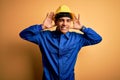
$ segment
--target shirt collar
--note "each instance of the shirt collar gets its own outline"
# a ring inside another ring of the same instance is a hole
[[[54,32],[53,30],[53,34],[52,34],[54,38],[57,38],[61,36],[62,35],[64,35],[68,40],[69,38],[69,36],[70,32],[65,33],[67,34],[63,34],[60,32],[55,30]]]

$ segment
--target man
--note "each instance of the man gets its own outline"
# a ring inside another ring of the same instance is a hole
[[[92,45],[99,43],[102,39],[100,35],[96,33],[93,29],[89,28],[87,28],[80,23],[80,16],[78,16],[78,18],[74,15],[66,5],[61,5],[57,10],[55,14],[52,12],[49,13],[43,23],[43,24],[38,25],[34,25],[29,27],[25,29],[20,33],[20,37],[24,39],[39,45],[40,49],[42,53],[43,71],[43,80],[74,80],[74,68],[76,61],[77,56],[80,49],[85,46]],[[69,30],[71,27],[72,21],[73,23],[73,28],[79,31],[83,32],[83,34],[78,33],[74,32],[69,32]],[[44,30],[53,27],[52,25],[52,21],[54,21],[56,28],[56,30],[54,31]]]

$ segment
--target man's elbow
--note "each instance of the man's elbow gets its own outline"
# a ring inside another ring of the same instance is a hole
[[[96,41],[95,39],[95,44],[100,43],[102,41],[102,37],[100,35],[99,37]]]

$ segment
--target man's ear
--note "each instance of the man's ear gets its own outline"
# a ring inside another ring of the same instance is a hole
[[[55,19],[54,21],[54,26],[56,26],[57,25],[57,21]]]

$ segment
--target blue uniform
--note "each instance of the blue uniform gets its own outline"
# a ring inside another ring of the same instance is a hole
[[[29,41],[39,45],[40,49],[42,53],[43,71],[43,80],[74,80],[74,68],[76,61],[79,50],[84,46],[92,45],[95,44],[99,43],[102,39],[100,35],[95,32],[95,31],[90,28],[86,28],[82,30],[83,34],[78,33],[74,32],[68,32],[65,34],[63,34],[55,30],[56,31],[52,31],[46,30],[47,31],[42,30],[42,25],[33,25],[23,30],[20,34],[21,38],[22,38]]]

